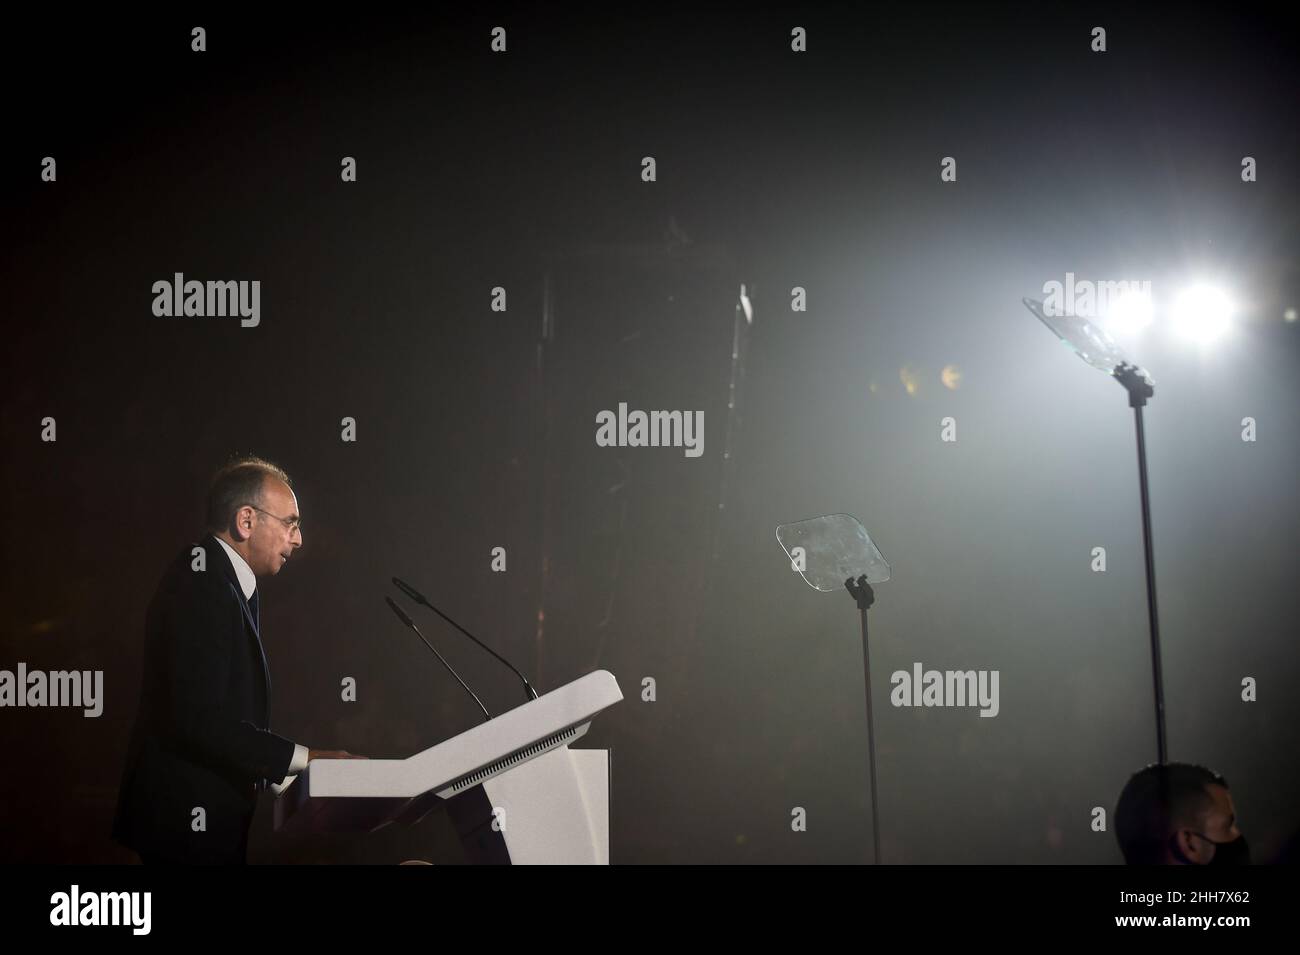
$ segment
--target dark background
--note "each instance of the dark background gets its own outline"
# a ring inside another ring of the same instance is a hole
[[[861,640],[852,599],[813,591],[791,572],[774,525],[841,510],[861,517],[893,567],[872,614],[882,845],[885,862],[1118,862],[1113,834],[1090,831],[1092,806],[1112,807],[1126,776],[1155,758],[1133,424],[1122,391],[1061,347],[1018,303],[1055,278],[1152,279],[1157,297],[1202,274],[1229,284],[1241,305],[1234,336],[1210,353],[1178,346],[1155,329],[1133,348],[1157,381],[1147,425],[1171,756],[1224,772],[1257,860],[1275,857],[1300,823],[1295,572],[1299,327],[1281,314],[1300,303],[1296,194],[1297,36],[1281,4],[1154,10],[988,6],[660,7],[628,16],[571,6],[497,7],[475,16],[238,13],[95,17],[24,13],[6,30],[0,517],[0,669],[103,669],[106,711],[0,709],[0,862],[133,861],[107,834],[138,690],[144,610],[167,560],[201,533],[205,482],[231,452],[258,452],[290,471],[305,520],[305,545],[284,572],[260,585],[277,731],[313,747],[403,757],[475,725],[474,706],[381,602],[399,574],[527,670],[542,693],[600,667],[616,674],[626,699],[600,718],[584,744],[614,749],[612,851],[614,862],[859,862],[871,852]],[[267,799],[253,833],[253,861],[456,861],[455,836],[439,816],[409,834],[309,839],[273,835]],[[917,661],[938,669],[1000,669],[1001,714],[888,706],[888,673]],[[629,407],[703,410],[706,453],[594,447],[594,414]],[[152,316],[153,281],[186,278],[261,280],[262,322]],[[512,676],[429,615],[425,629],[495,712],[523,701]],[[732,349],[740,282],[756,309]],[[494,25],[508,28],[509,53],[488,51]],[[808,28],[809,53],[788,51],[794,25]],[[941,157],[957,157],[958,182],[939,182]],[[358,182],[340,182],[341,157],[357,157]],[[1259,702],[1240,702],[1242,677],[1259,680]],[[1258,159],[1259,182],[1239,181],[1244,155]],[[1108,573],[1090,572],[1092,547],[1107,547]],[[58,183],[39,181],[44,155],[58,159]],[[957,444],[937,439],[945,415],[957,418]],[[1108,28],[1108,53],[1089,51],[1095,25]],[[791,287],[808,289],[808,312],[790,311]],[[208,52],[189,51],[194,25],[208,29]],[[45,415],[57,418],[58,443],[39,441]],[[339,440],[342,417],[358,420],[358,442]],[[639,180],[644,155],[657,158],[658,182]],[[358,679],[359,701],[339,701],[345,676]],[[496,285],[508,289],[508,312],[488,308]],[[1239,440],[1246,415],[1258,419],[1258,442]],[[507,548],[508,572],[490,572],[495,546]],[[657,702],[640,701],[642,678],[657,680]],[[807,833],[790,828],[794,806],[808,810]],[[939,382],[947,364],[962,371],[957,390]]]

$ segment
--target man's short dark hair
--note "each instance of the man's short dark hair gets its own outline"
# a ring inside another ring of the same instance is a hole
[[[290,479],[284,470],[267,460],[254,456],[239,456],[230,461],[217,471],[212,480],[207,501],[207,522],[209,531],[217,531],[229,528],[234,513],[245,504],[260,506],[263,501],[263,488],[267,477],[273,477],[291,486]]]
[[[1205,815],[1214,807],[1214,801],[1207,787],[1214,784],[1229,788],[1225,778],[1203,766],[1183,763],[1169,763],[1164,765],[1149,765],[1129,778],[1119,798],[1114,815],[1115,832],[1126,862],[1131,865],[1155,865],[1164,862],[1164,851],[1175,831],[1181,827],[1199,828]]]

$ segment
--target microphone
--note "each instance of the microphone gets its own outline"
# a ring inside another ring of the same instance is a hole
[[[521,672],[507,660],[475,637],[436,607],[431,604],[425,597],[408,584],[394,576],[391,581],[411,599],[433,611],[450,624],[506,666],[519,677],[531,699],[538,699],[538,694]]]
[[[410,617],[389,597],[385,596],[386,602],[403,623],[417,634],[429,649],[433,653],[460,684],[471,696],[482,711],[486,720],[490,720],[492,716],[477,696],[442,656],[423,635]]]

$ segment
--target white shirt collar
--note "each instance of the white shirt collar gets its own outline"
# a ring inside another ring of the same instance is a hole
[[[250,599],[256,588],[256,577],[244,558],[220,537],[215,537],[229,556],[233,565],[242,591],[246,600]]]

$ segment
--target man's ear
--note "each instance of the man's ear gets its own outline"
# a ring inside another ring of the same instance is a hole
[[[1203,840],[1199,839],[1190,829],[1182,828],[1176,830],[1171,839],[1171,845],[1174,857],[1180,864],[1197,865],[1203,864],[1204,848],[1202,844]]]
[[[236,510],[231,526],[231,537],[238,542],[242,542],[251,538],[254,515],[254,509],[246,505]]]

